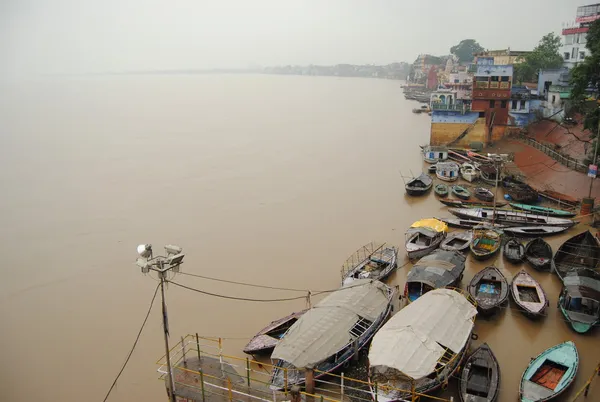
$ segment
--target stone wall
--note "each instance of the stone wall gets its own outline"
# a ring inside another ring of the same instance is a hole
[[[474,122],[470,123],[458,122],[460,123],[440,123],[432,122],[430,137],[430,145],[446,145],[457,139],[465,130],[469,129],[467,135],[457,142],[452,145],[458,147],[470,148],[470,144],[474,142],[480,142],[487,145],[487,131],[484,118],[477,118]]]

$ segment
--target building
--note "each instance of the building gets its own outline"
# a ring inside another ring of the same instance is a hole
[[[562,30],[563,40],[563,44],[560,51],[564,60],[564,65],[570,69],[583,60],[588,53],[586,46],[586,37],[591,23],[600,18],[600,3],[578,7],[575,22],[570,23]]]
[[[534,121],[536,118],[536,114],[541,107],[541,100],[532,92],[537,92],[537,90],[532,91],[532,90],[525,86],[512,86],[509,105],[509,110],[508,125],[511,126],[523,127]]]
[[[444,86],[453,90],[456,91],[456,99],[464,101],[470,101],[472,92],[473,76],[465,71],[466,72],[458,72],[449,74],[448,81],[444,83]]]
[[[492,58],[495,65],[511,65],[520,63],[524,61],[525,56],[532,52],[528,51],[516,51],[509,49],[493,50],[476,53],[474,55],[474,64],[478,64],[479,58]]]
[[[561,122],[565,115],[565,101],[570,98],[571,87],[570,84],[570,74],[567,66],[560,69],[539,70],[538,78],[537,91],[543,107],[543,117],[550,118]]]

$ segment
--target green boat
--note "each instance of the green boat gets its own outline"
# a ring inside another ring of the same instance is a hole
[[[452,192],[459,198],[463,200],[467,200],[470,198],[471,194],[465,187],[459,185],[456,185],[452,186]]]
[[[568,271],[563,279],[563,289],[559,297],[558,306],[567,321],[576,332],[584,334],[600,323],[600,273],[587,268],[578,268]]]
[[[434,191],[438,196],[442,197],[446,197],[448,195],[449,191],[448,186],[444,184],[438,184],[434,187]]]
[[[524,211],[531,212],[542,215],[552,216],[559,217],[573,217],[577,214],[572,212],[563,210],[545,207],[531,205],[525,204],[513,203],[509,204],[515,209]]]
[[[552,347],[544,351],[530,362],[522,377],[520,387],[520,401],[525,402],[530,402],[547,401],[555,398],[568,388],[575,378],[579,364],[579,359],[577,350],[575,345],[572,341],[568,341]]]

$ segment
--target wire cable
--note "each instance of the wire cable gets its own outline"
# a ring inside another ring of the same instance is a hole
[[[166,282],[185,289],[207,295],[221,298],[241,301],[260,302],[278,302],[298,300],[302,299],[306,300],[307,296],[301,296],[290,298],[268,299],[258,299],[246,298],[230,296],[208,292],[198,289],[186,286],[179,283],[168,280]]]
[[[159,283],[155,290],[149,306],[148,310],[141,326],[131,349],[127,356],[125,361],[103,400],[103,402],[106,402],[120,377],[129,361],[136,347],[150,314],[156,297],[161,284]]]

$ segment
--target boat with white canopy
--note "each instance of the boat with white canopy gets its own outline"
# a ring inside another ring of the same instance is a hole
[[[373,338],[369,352],[369,372],[371,388],[375,400],[382,402],[411,400],[411,393],[416,392],[422,394],[430,393],[447,382],[452,375],[457,371],[469,345],[477,311],[475,303],[457,290],[451,289],[435,289],[425,294],[393,316],[377,333]]]

